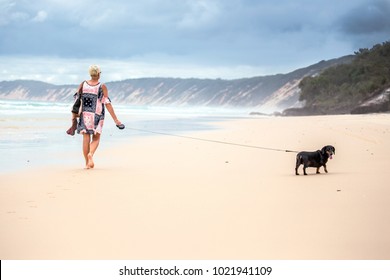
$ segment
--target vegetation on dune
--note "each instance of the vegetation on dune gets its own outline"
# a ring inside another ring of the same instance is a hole
[[[365,101],[379,94],[386,89],[390,87],[390,41],[373,46],[370,50],[365,48],[355,52],[355,56],[351,63],[338,65],[327,69],[317,76],[304,78],[299,85],[301,91],[299,101],[305,101],[305,109],[312,109],[318,108],[322,113],[327,112],[328,114],[337,113],[348,113]]]

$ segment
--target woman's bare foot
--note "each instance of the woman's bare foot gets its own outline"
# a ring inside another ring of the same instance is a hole
[[[95,168],[94,167],[93,157],[91,153],[89,153],[88,156],[87,169]]]

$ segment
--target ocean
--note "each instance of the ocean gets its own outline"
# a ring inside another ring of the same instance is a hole
[[[83,139],[80,135],[70,136],[65,133],[71,123],[70,103],[61,103],[33,101],[0,100],[0,174],[50,164],[81,166],[82,160],[81,148]],[[99,149],[109,148],[121,141],[131,141],[134,137],[154,135],[152,132],[171,134],[184,134],[194,131],[216,129],[213,125],[214,122],[234,118],[248,118],[248,111],[235,109],[196,107],[167,107],[112,104],[119,119],[126,125],[126,129],[120,130],[116,127],[108,112],[106,112],[106,117]]]

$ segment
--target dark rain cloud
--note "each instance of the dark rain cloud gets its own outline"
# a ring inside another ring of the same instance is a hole
[[[0,48],[1,53],[38,55],[43,54],[66,56],[84,56],[94,54],[109,57],[132,56],[158,52],[184,54],[221,54],[223,59],[225,54],[233,57],[238,56],[237,48],[250,51],[255,49],[266,50],[268,42],[272,48],[279,44],[289,44],[290,48],[301,47],[302,40],[308,45],[315,45],[320,36],[338,36],[337,32],[350,35],[370,36],[374,33],[387,33],[390,26],[390,0],[362,0],[342,2],[333,0],[328,1],[324,4],[309,0],[292,1],[280,0],[276,5],[274,1],[255,1],[243,0],[221,1],[190,1],[174,0],[168,1],[146,0],[138,3],[120,0],[116,1],[37,1],[20,1],[2,0],[0,28],[1,43]]]
[[[195,64],[210,67],[223,67],[246,66],[263,68],[270,72],[291,70],[325,59],[329,59],[352,53],[361,47],[368,47],[390,39],[390,0],[360,0],[348,1],[332,0],[324,1],[302,0],[280,0],[276,2],[269,0],[145,0],[141,1],[51,0],[0,0],[0,56],[38,56],[65,58],[99,58],[117,60],[126,60],[171,64]]]
[[[372,1],[369,1],[347,12],[344,17],[340,19],[341,31],[348,35],[366,35],[378,33],[387,33],[390,37],[390,1],[386,0],[376,0]]]

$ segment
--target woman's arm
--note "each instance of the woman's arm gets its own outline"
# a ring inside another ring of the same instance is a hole
[[[106,86],[106,85],[103,84],[102,87],[104,97],[108,102],[105,104],[107,109],[114,121],[116,125],[120,125],[121,123],[118,119],[115,113],[114,109],[112,105],[109,101],[108,94],[108,90]]]

